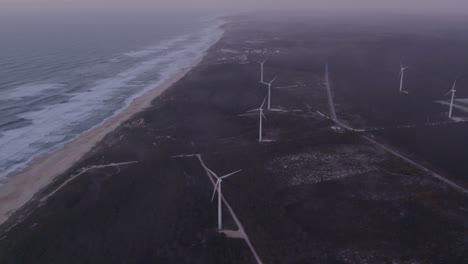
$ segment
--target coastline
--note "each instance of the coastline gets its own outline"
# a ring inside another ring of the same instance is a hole
[[[338,133],[332,130],[333,122],[315,113],[328,107],[326,91],[323,86],[323,64],[329,58],[336,65],[332,80],[337,97],[344,96],[341,106],[343,114],[352,118],[360,113],[353,108],[358,99],[380,102],[383,108],[361,118],[371,120],[381,118],[384,124],[400,120],[397,116],[385,116],[392,109],[412,109],[416,102],[400,96],[389,86],[388,96],[380,98],[347,96],[349,91],[366,91],[375,87],[353,78],[373,70],[374,63],[362,63],[362,72],[346,68],[364,53],[363,61],[375,62],[375,47],[383,45],[395,54],[403,52],[405,47],[384,44],[403,38],[400,34],[383,42],[373,28],[367,32],[369,23],[359,17],[357,25],[350,24],[349,34],[342,34],[342,26],[333,16],[318,22],[316,17],[301,17],[285,20],[246,14],[227,24],[220,40],[208,50],[202,62],[160,96],[147,108],[132,117],[105,137],[68,170],[57,177],[10,217],[3,226],[0,238],[0,263],[28,263],[41,264],[74,262],[79,263],[189,263],[197,264],[302,263],[421,262],[468,263],[467,218],[468,196],[454,190],[419,168],[364,140],[356,133]],[[261,133],[268,142],[258,143],[258,119],[242,115],[246,110],[256,108],[268,92],[259,82],[261,67],[257,64],[270,54],[274,54],[265,67],[266,79],[280,73],[276,86],[299,84],[293,89],[277,89],[272,96],[273,110],[281,108],[286,111],[265,111],[266,119]],[[432,140],[431,134],[417,133],[415,144],[433,141],[430,149],[438,150],[448,158],[453,154],[461,158],[465,150],[456,147],[464,142],[465,129],[444,128],[438,134],[450,134],[450,140]],[[213,200],[213,183],[207,175],[207,168],[220,174],[243,170],[223,182],[221,210]],[[182,67],[177,67],[160,82],[146,87],[146,91],[163,83],[180,71]],[[441,115],[445,109],[431,105],[431,118]],[[183,65],[189,67],[203,52],[197,52]],[[426,44],[426,38],[418,36],[407,40]],[[138,161],[136,165],[115,167],[116,163]],[[427,62],[426,56],[415,56],[415,61]],[[450,149],[444,149],[445,142],[452,144]],[[379,135],[370,130],[369,137]],[[394,68],[390,63],[385,72]],[[413,134],[400,130],[411,138]]]
[[[109,118],[100,124],[60,147],[50,152],[40,155],[31,161],[22,168],[12,173],[7,176],[8,180],[0,188],[0,225],[6,222],[11,215],[32,199],[37,192],[46,187],[58,176],[63,173],[77,162],[108,134],[116,129],[124,122],[133,116],[150,106],[152,101],[174,84],[181,79],[203,60],[207,53],[206,50],[201,56],[194,60],[190,66],[184,68],[164,82],[154,87],[133,100],[126,108]]]

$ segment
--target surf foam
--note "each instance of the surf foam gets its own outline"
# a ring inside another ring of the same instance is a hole
[[[220,28],[222,21],[217,21],[217,23],[203,30],[194,36],[183,36],[167,41],[164,45],[173,45],[195,37],[197,39],[183,45],[179,49],[169,52],[163,56],[149,59],[119,73],[115,77],[98,80],[88,91],[76,93],[65,103],[51,105],[36,111],[29,112],[22,114],[20,118],[32,120],[32,125],[2,132],[0,138],[0,178],[4,177],[10,173],[24,166],[37,156],[61,146],[87,131],[97,126],[124,109],[136,98],[166,81],[182,69],[190,66],[198,57],[219,40],[223,32]],[[62,89],[64,85],[54,84],[44,84],[39,86],[26,86],[12,94],[12,98],[21,98],[53,89]],[[141,75],[152,71],[159,76],[157,80],[143,87],[131,84]],[[154,53],[155,49],[145,49],[131,53],[134,56],[142,56]]]

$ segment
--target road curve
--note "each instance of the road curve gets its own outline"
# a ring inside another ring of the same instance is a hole
[[[361,135],[362,138],[375,145],[385,150],[391,154],[420,169],[430,174],[434,177],[438,179],[447,184],[453,188],[465,194],[468,194],[468,190],[452,181],[429,169],[418,163],[399,153],[395,150],[383,144],[376,141],[365,135]],[[337,119],[334,106],[330,87],[329,83],[328,68],[328,63],[326,66],[326,73],[325,75],[327,91],[328,99],[330,106],[331,119],[333,120],[336,125],[346,130],[354,132],[359,132],[360,130],[355,129],[343,123]]]

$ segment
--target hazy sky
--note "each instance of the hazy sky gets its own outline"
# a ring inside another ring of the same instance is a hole
[[[85,10],[132,11],[165,10],[185,11],[192,10],[221,10],[225,11],[254,10],[264,7],[268,9],[296,9],[300,10],[311,9],[322,9],[364,11],[374,10],[396,12],[394,11],[421,12],[441,12],[468,13],[468,0],[0,0],[0,9],[13,9],[36,10],[71,10],[75,9]]]

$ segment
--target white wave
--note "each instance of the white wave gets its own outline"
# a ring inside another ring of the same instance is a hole
[[[128,52],[123,54],[129,57],[138,58],[145,57],[149,55],[170,49],[172,46],[180,42],[182,42],[188,39],[190,35],[185,35],[179,37],[164,41],[156,45],[152,46],[148,46],[144,48],[141,50]]]
[[[18,86],[18,87],[0,92],[0,100],[17,100],[28,97],[34,97],[39,95],[45,92],[48,92],[61,89],[65,87],[65,85],[61,84],[28,84],[26,85]]]
[[[5,175],[25,165],[35,157],[51,149],[49,145],[59,146],[76,137],[76,128],[87,122],[91,122],[95,126],[121,111],[135,99],[145,92],[166,81],[182,69],[188,67],[197,58],[211,46],[219,40],[223,32],[219,27],[221,22],[202,31],[199,40],[185,44],[181,49],[170,52],[163,56],[144,61],[129,69],[121,72],[113,77],[96,81],[94,86],[89,91],[73,94],[68,102],[49,106],[38,111],[34,111],[23,114],[21,118],[32,120],[33,124],[29,126],[3,132],[0,136],[0,177]],[[155,71],[160,78],[155,82],[143,88],[134,87],[135,78],[150,71]],[[122,97],[122,93],[128,93],[128,89],[135,89],[131,96],[119,105],[108,103],[114,99]],[[43,149],[47,145],[50,149]]]

